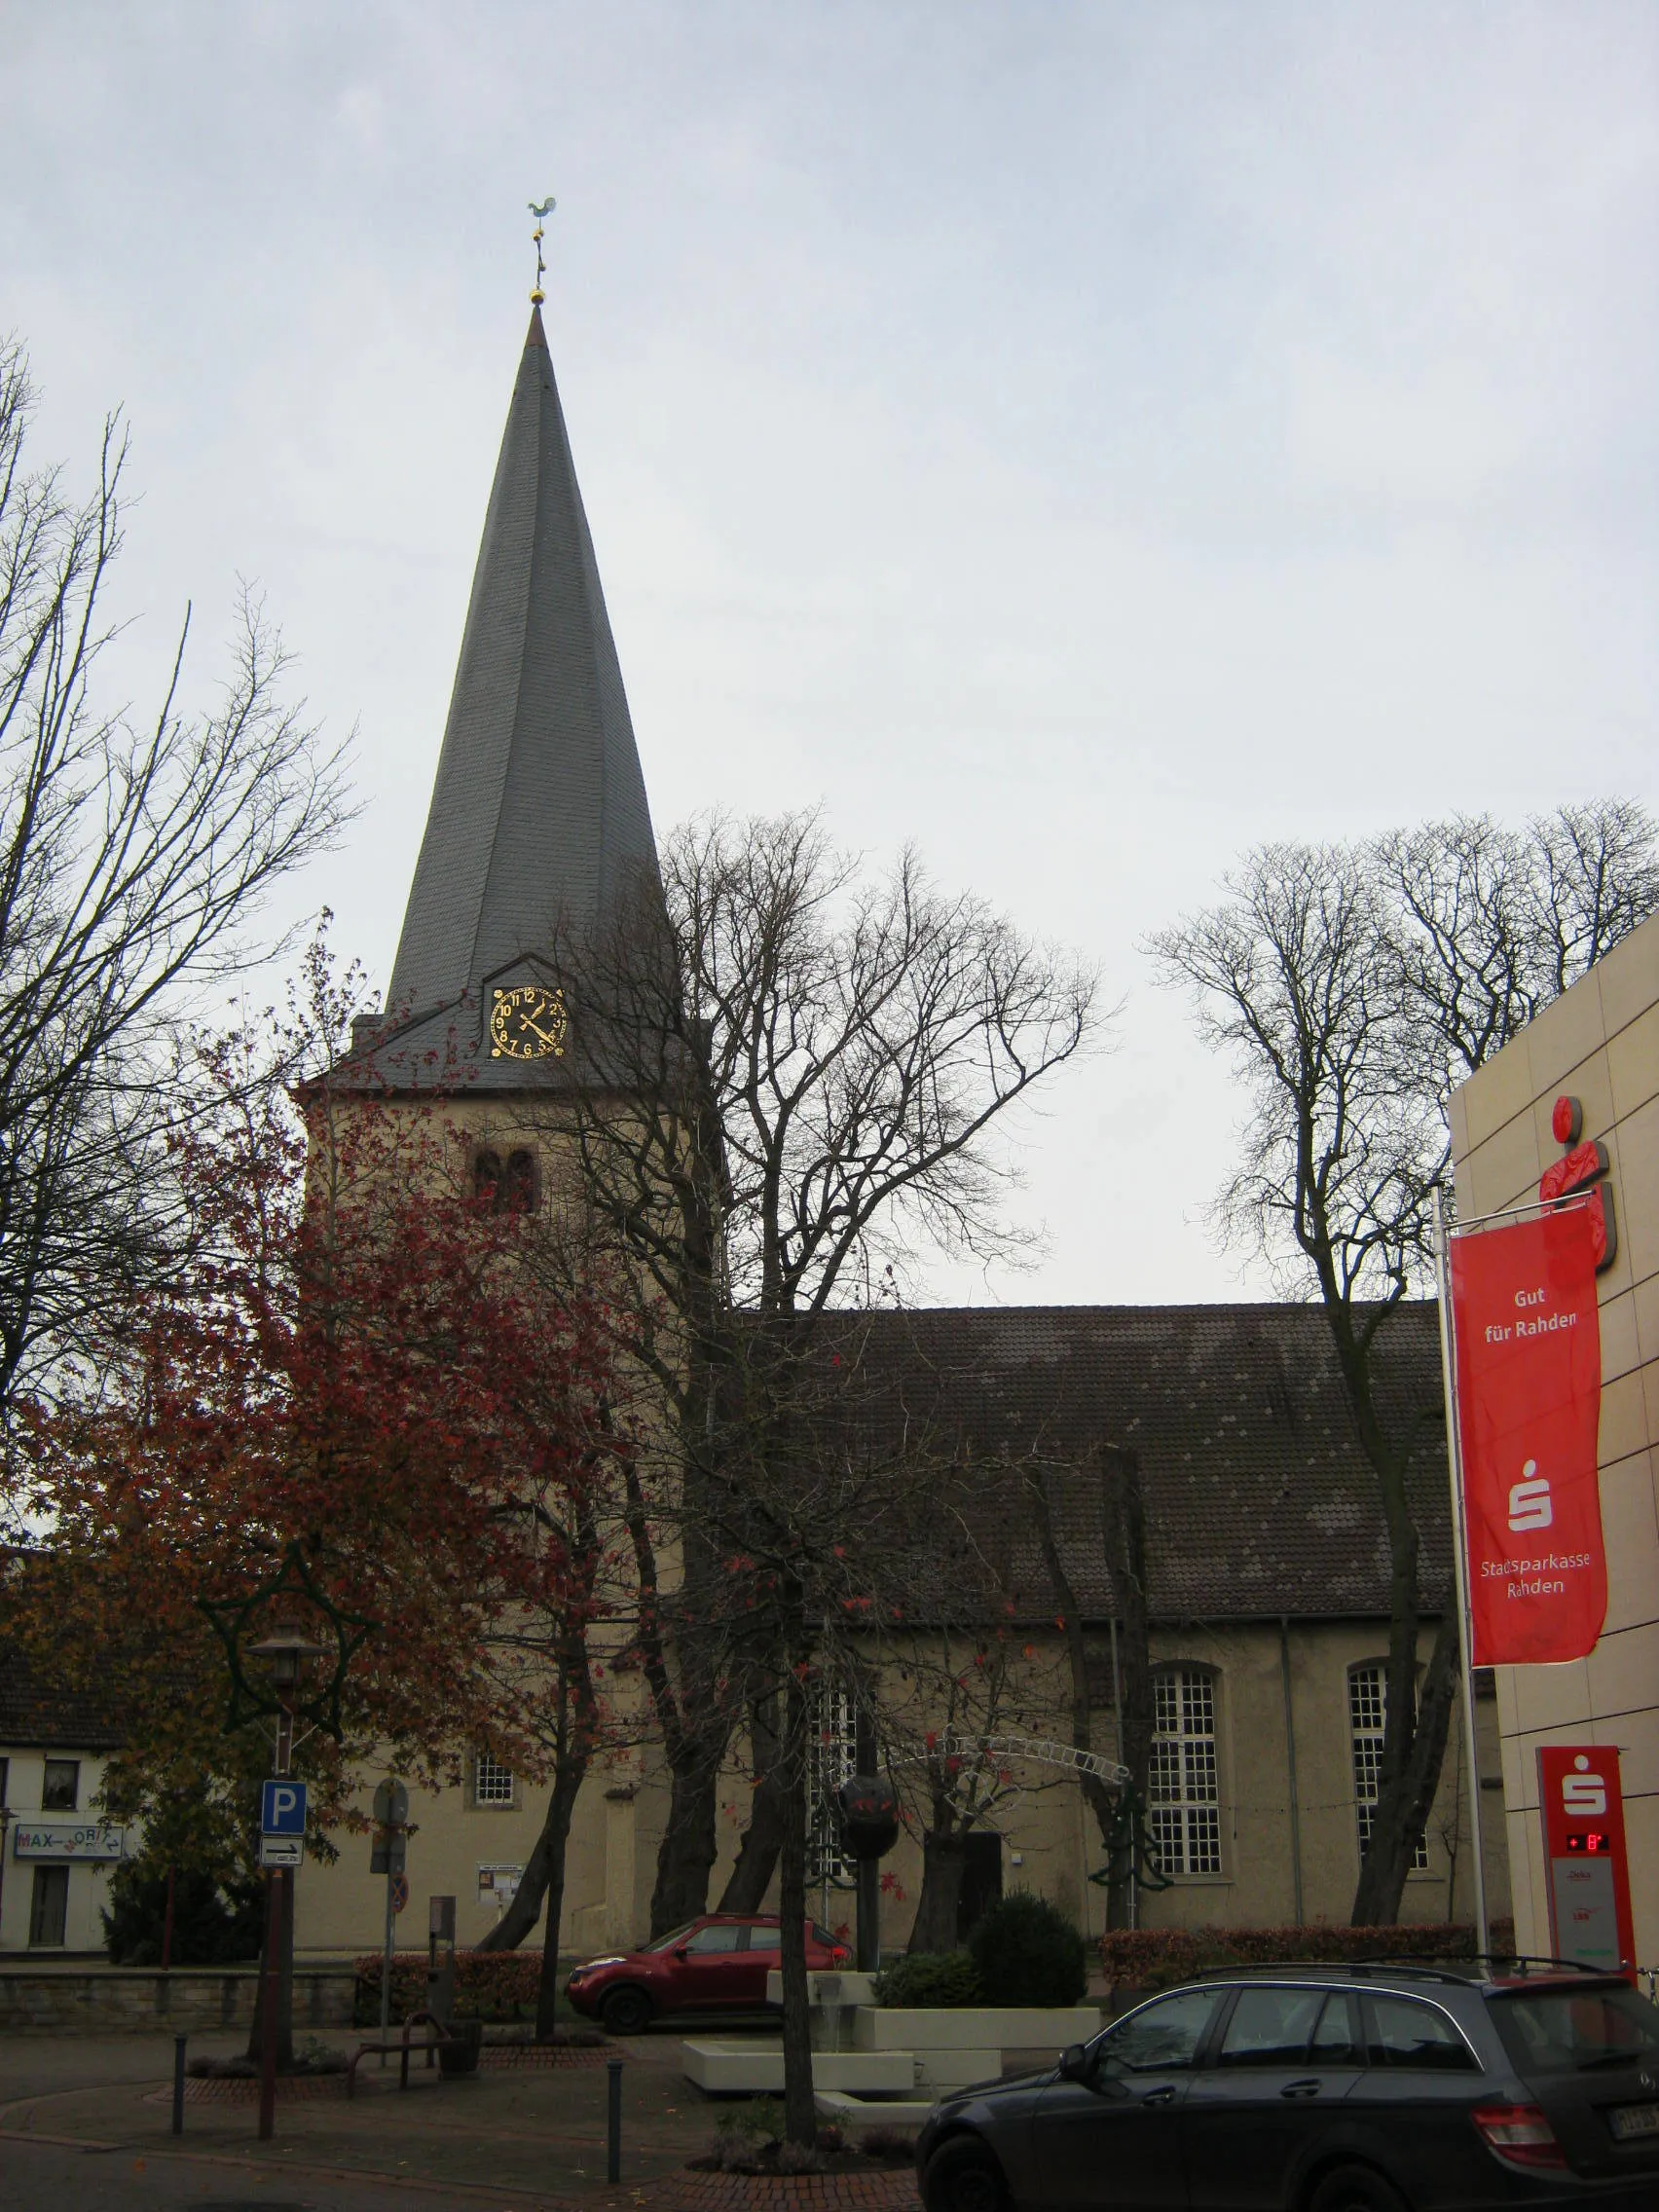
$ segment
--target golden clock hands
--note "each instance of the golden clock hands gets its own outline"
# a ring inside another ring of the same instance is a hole
[[[558,1051],[560,1048],[558,1039],[541,1029],[528,1014],[522,1014],[521,1018],[526,1026],[552,1051]]]

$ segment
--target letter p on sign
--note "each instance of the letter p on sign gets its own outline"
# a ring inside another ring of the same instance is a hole
[[[306,1827],[307,1787],[304,1783],[285,1779],[274,1779],[263,1783],[261,1832],[266,1835],[303,1836]]]

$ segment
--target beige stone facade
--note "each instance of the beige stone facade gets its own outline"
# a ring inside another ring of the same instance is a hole
[[[1153,1659],[1173,1677],[1198,1673],[1207,1680],[1213,1717],[1215,1870],[1180,1873],[1170,1889],[1141,1899],[1144,1925],[1265,1925],[1347,1919],[1359,1867],[1359,1809],[1356,1791],[1351,1674],[1383,1659],[1387,1625],[1382,1621],[1239,1623],[1155,1635]],[[399,1944],[424,1945],[427,1896],[455,1895],[460,1941],[475,1944],[497,1920],[496,1869],[522,1867],[538,1827],[545,1792],[472,1764],[459,1788],[411,1795],[410,1903]],[[644,1939],[667,1796],[652,1758],[591,1774],[578,1800],[571,1843],[561,1944],[569,1957]],[[1035,1762],[1018,1763],[1015,1792],[996,1812],[1002,1889],[1027,1888],[1051,1899],[1091,1934],[1104,1928],[1105,1892],[1087,1878],[1102,1862],[1098,1838],[1074,1779]],[[368,1838],[343,1836],[336,1867],[308,1865],[298,1881],[297,1941],[307,1955],[369,1953],[380,1944],[385,1883],[370,1873]],[[1409,1877],[1402,1917],[1420,1922],[1472,1918],[1468,1815],[1460,1746],[1455,1732],[1425,1841],[1426,1867]],[[904,1947],[921,1881],[920,1847],[904,1836],[885,1864],[898,1886],[883,1901],[883,1944],[890,1952]],[[721,1855],[709,1889],[717,1902],[735,1855],[749,1790],[734,1763],[721,1797]],[[1494,1916],[1508,1911],[1508,1887],[1502,1823],[1486,1820],[1488,1900]],[[1496,1707],[1489,1697],[1478,1704],[1484,1793],[1498,1796]],[[830,1890],[830,1923],[852,1920],[851,1894]],[[1038,1732],[1042,1706],[1034,1696],[1014,1724]],[[1058,1665],[1058,1639],[1036,1654],[1036,1674]],[[1109,1720],[1098,1747],[1113,1750]]]
[[[99,1825],[98,1797],[105,1761],[103,1752],[74,1742],[0,1741],[0,1827],[5,1857],[0,1885],[0,1955],[30,1953],[42,1957],[104,1950],[103,1909],[107,1906],[113,1860],[81,1856],[88,1847],[82,1837]]]
[[[1603,1376],[1599,1456],[1609,1584],[1607,1620],[1597,1649],[1584,1662],[1496,1671],[1504,1795],[1519,1943],[1534,1953],[1551,1948],[1535,1754],[1540,1745],[1577,1742],[1618,1746],[1621,1757],[1638,1954],[1642,1963],[1659,1960],[1659,918],[1632,934],[1454,1095],[1451,1117],[1458,1210],[1464,1219],[1498,1211],[1534,1198],[1541,1173],[1562,1153],[1551,1132],[1552,1102],[1565,1092],[1582,1101],[1582,1135],[1606,1144],[1618,1236],[1617,1258],[1598,1280]]]

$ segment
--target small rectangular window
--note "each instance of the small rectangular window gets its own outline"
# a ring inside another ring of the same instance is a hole
[[[514,1803],[515,1779],[512,1770],[499,1762],[487,1752],[480,1751],[476,1759],[474,1779],[474,1803],[479,1806],[509,1807]]]
[[[1215,1728],[1214,1680],[1208,1672],[1197,1669],[1168,1669],[1154,1678],[1155,1729],[1150,1765],[1148,1828],[1165,1874],[1218,1873],[1222,1870]]]
[[[42,1811],[75,1811],[78,1807],[80,1760],[49,1758],[45,1761],[41,1804]]]

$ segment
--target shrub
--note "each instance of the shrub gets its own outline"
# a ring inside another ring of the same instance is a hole
[[[1404,1925],[1371,1928],[1317,1924],[1300,1927],[1111,1930],[1099,1939],[1105,1975],[1115,1984],[1147,1991],[1156,1991],[1211,1967],[1319,1961],[1346,1962],[1373,1959],[1450,1959],[1473,1957],[1476,1945],[1475,1930],[1465,1925]],[[1499,1953],[1513,1943],[1513,1922],[1493,1922],[1491,1940]]]
[[[873,1984],[876,2004],[890,2008],[962,2007],[983,2003],[979,1975],[969,1953],[960,1950],[948,1953],[922,1953],[903,1958],[883,1969]]]
[[[264,1894],[256,1885],[233,1881],[223,1885],[211,1874],[183,1867],[175,1875],[170,1964],[176,1967],[241,1963],[259,1956]],[[137,1860],[118,1866],[110,1884],[110,1903],[102,1914],[107,1951],[112,1963],[123,1966],[156,1966],[161,1963],[168,1878],[166,1870]]]
[[[1082,2002],[1088,1988],[1088,1946],[1085,1937],[1054,1905],[1028,1893],[1014,1893],[988,1909],[969,1936],[969,1948],[987,2005],[1009,2007],[1064,2007]]]
[[[505,2022],[535,2016],[541,1967],[540,1952],[481,1952],[458,1950],[456,1954],[455,2017]],[[427,1958],[425,1952],[393,1954],[390,2017],[395,2024],[425,2004]],[[373,1954],[356,1959],[354,2018],[357,2025],[378,2024],[382,1959]]]

